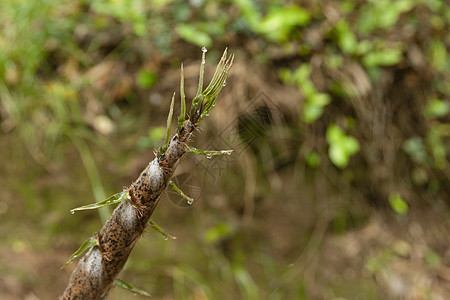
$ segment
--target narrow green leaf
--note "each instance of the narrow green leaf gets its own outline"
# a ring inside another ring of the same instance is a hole
[[[239,264],[235,263],[232,267],[234,277],[243,298],[248,299],[259,299],[261,298],[258,291],[258,287],[251,276],[243,266]]]
[[[184,73],[183,64],[181,64],[181,73],[180,88],[181,108],[180,114],[178,120],[178,130],[180,131],[182,128],[183,124],[185,120],[186,110],[186,104],[184,88]]]
[[[124,281],[120,279],[115,279],[114,282],[115,285],[122,288],[135,294],[138,294],[144,296],[150,297],[151,295],[147,292],[141,289],[139,289]]]
[[[202,59],[200,69],[199,81],[198,86],[197,95],[201,94],[203,89],[204,68],[205,66],[206,60],[206,56],[207,48],[203,46],[202,49]]]
[[[220,60],[218,66],[217,64],[216,70],[210,83],[204,91],[203,93],[206,94],[208,94],[212,88],[217,79],[222,71],[224,66],[227,59],[227,48],[225,48],[224,52]]]
[[[165,240],[172,239],[177,239],[176,237],[166,232],[158,225],[153,221],[151,220],[149,220],[148,225],[155,230],[160,234],[162,235]]]
[[[180,196],[187,200],[187,202],[190,206],[193,203],[194,199],[188,196],[179,188],[176,185],[173,181],[169,181],[169,187]]]
[[[170,141],[171,125],[173,114],[174,101],[175,93],[174,93],[172,97],[171,103],[167,120],[166,129],[166,138],[163,146],[159,148],[158,153],[158,157],[160,156],[166,151]]]
[[[106,199],[99,202],[79,207],[75,208],[71,210],[71,214],[75,213],[75,211],[79,211],[86,210],[96,209],[110,205],[119,203],[126,199],[129,199],[129,195],[127,191],[123,191],[115,194]]]
[[[63,268],[86,251],[92,247],[97,245],[97,240],[95,237],[91,237],[85,241],[78,250],[74,252],[61,268]]]
[[[210,151],[202,150],[192,147],[186,146],[185,149],[188,152],[194,153],[200,155],[204,155],[208,157],[206,158],[210,158],[211,156],[224,155],[222,154],[232,155],[230,154],[234,151],[232,150],[226,150]]]

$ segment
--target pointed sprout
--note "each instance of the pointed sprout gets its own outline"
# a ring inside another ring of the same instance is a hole
[[[173,113],[174,102],[175,92],[172,97],[171,103],[169,111],[168,120],[167,118],[166,132],[166,136],[165,143],[166,147],[167,147],[170,140],[171,125]]]
[[[204,46],[202,49],[202,59],[200,69],[199,81],[198,88],[196,95],[193,100],[191,105],[191,109],[190,116],[194,115],[194,114],[197,109],[197,105],[202,102],[203,97],[202,92],[203,87],[204,69],[206,61],[206,49]]]
[[[165,231],[158,225],[153,221],[151,220],[149,220],[148,225],[155,230],[160,234],[162,235],[165,240],[172,239],[178,239],[174,236],[173,236]]]
[[[169,186],[173,191],[186,200],[189,205],[192,205],[194,201],[194,199],[190,197],[185,194],[184,193],[173,181],[169,181]]]
[[[200,69],[200,73],[198,86],[197,95],[199,95],[202,93],[203,87],[203,83],[204,71],[206,60],[206,54],[207,50],[206,47],[203,47],[202,50],[202,59]]]
[[[180,131],[182,128],[183,124],[185,120],[186,110],[186,105],[184,89],[184,75],[183,64],[181,64],[181,73],[180,88],[181,108],[180,114],[178,120],[178,130]]]
[[[115,279],[114,282],[115,285],[122,288],[135,294],[138,294],[144,296],[150,297],[151,295],[147,292],[141,289],[139,289],[124,281],[120,279]]]
[[[124,200],[131,198],[130,197],[127,191],[123,191],[119,193],[117,193],[104,200],[100,201],[96,203],[90,204],[76,208],[75,208],[70,211],[72,214],[76,211],[78,211],[96,209],[110,205],[117,204],[123,201]]]
[[[73,261],[75,259],[85,252],[87,250],[94,246],[98,245],[97,239],[95,237],[91,237],[85,241],[80,247],[77,251],[74,252],[61,268],[63,268]]]
[[[159,148],[158,153],[158,157],[159,157],[167,150],[170,140],[171,125],[173,113],[174,102],[175,92],[172,97],[171,103],[167,120],[166,129],[166,136],[165,141],[163,146]]]

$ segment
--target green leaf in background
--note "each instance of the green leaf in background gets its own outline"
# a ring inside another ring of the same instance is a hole
[[[282,42],[287,41],[289,37],[291,32],[298,26],[302,26],[308,24],[310,21],[310,17],[309,12],[297,6],[293,5],[291,6],[276,9],[268,13],[266,17],[264,17],[258,27],[259,31],[263,34],[269,39],[275,41]]]
[[[361,34],[365,35],[369,34],[375,30],[375,29],[384,28],[384,29],[391,28],[397,23],[400,15],[405,12],[413,8],[415,2],[411,0],[394,1],[388,0],[378,0],[376,1],[366,1],[362,6],[358,8],[360,11],[359,15],[360,15],[356,28]]]
[[[428,133],[427,138],[428,145],[430,149],[435,162],[435,167],[439,168],[440,169],[444,169],[446,165],[447,161],[446,159],[447,153],[447,148],[443,140],[443,134],[439,131],[440,127],[434,127],[436,128],[431,128]]]
[[[319,93],[315,92],[315,93],[310,94],[304,104],[302,114],[302,119],[307,123],[311,123],[315,121],[320,118],[323,112],[323,108],[331,102],[331,99],[329,95],[324,93]]]
[[[450,111],[450,103],[447,101],[440,100],[436,98],[429,102],[424,112],[424,116],[428,118],[438,118],[446,116]]]
[[[142,149],[151,148],[155,148],[160,144],[163,139],[164,138],[166,129],[165,130],[165,127],[158,126],[160,127],[154,127],[150,129],[147,136],[141,138],[138,142],[138,147]]]
[[[435,252],[431,250],[427,250],[425,253],[424,258],[425,262],[431,267],[433,268],[438,267],[441,263],[441,259],[439,255]]]
[[[114,282],[115,285],[122,288],[135,294],[138,294],[144,296],[150,297],[151,295],[147,292],[143,290],[139,289],[124,281],[120,279],[115,279]]]
[[[191,43],[200,47],[204,46],[209,47],[212,45],[212,38],[205,32],[199,30],[199,29],[192,25],[188,24],[180,24],[175,27],[175,30],[180,37],[186,41]]]
[[[212,227],[205,233],[204,238],[205,241],[210,244],[214,244],[215,243],[221,239],[228,236],[232,231],[232,226],[227,223],[220,223]]]
[[[307,154],[305,158],[306,162],[310,167],[315,168],[319,166],[320,164],[320,158],[318,154],[314,151],[311,151],[311,152]]]
[[[323,112],[323,108],[331,102],[331,99],[329,95],[324,93],[318,93],[313,83],[309,77],[312,72],[312,68],[311,64],[307,63],[303,63],[294,71],[287,69],[282,69],[279,71],[279,75],[282,81],[287,83],[296,84],[300,89],[303,95],[306,99],[303,104],[302,111],[302,120],[307,123],[312,123],[319,119]]]
[[[235,263],[232,267],[233,274],[236,281],[240,290],[242,295],[245,295],[244,299],[261,299],[261,298],[258,291],[258,287],[251,276],[248,272],[242,265]]]
[[[336,25],[336,29],[335,27],[337,38],[337,42],[343,53],[350,54],[354,53],[358,44],[357,38],[351,29],[347,21],[343,19],[341,19]]]
[[[250,28],[254,31],[258,31],[258,28],[260,24],[261,16],[261,15],[258,9],[257,4],[255,1],[251,0],[232,0],[233,3],[238,7],[239,7],[240,13],[247,24],[249,28]]]
[[[323,112],[323,108],[320,106],[315,105],[309,101],[305,101],[302,111],[302,120],[306,123],[312,123],[317,120],[321,116]]]
[[[394,65],[398,63],[402,60],[403,55],[401,50],[399,49],[386,49],[384,50],[378,50],[380,51],[373,50],[363,57],[363,63],[366,67],[381,66],[390,66]]]
[[[358,152],[360,148],[359,142],[353,137],[345,134],[336,124],[332,124],[328,126],[326,136],[327,141],[329,144],[329,150],[328,154],[333,164],[340,168],[345,168],[348,164],[350,157]]]
[[[402,149],[417,163],[421,164],[425,164],[428,156],[424,145],[422,141],[422,138],[418,136],[414,136],[409,139],[403,143],[403,145]]]
[[[432,65],[437,71],[442,72],[448,71],[450,67],[450,64],[448,56],[448,51],[445,45],[445,42],[442,41],[437,39],[433,39],[429,46],[428,53],[428,59],[430,59]]]
[[[63,268],[86,251],[92,247],[97,245],[97,238],[95,237],[91,237],[85,241],[80,247],[77,251],[75,251],[65,263],[62,267]]]
[[[151,88],[157,81],[158,78],[156,73],[152,71],[140,70],[138,74],[137,75],[137,83],[140,88],[145,89]]]
[[[215,299],[211,286],[210,278],[206,274],[202,273],[191,267],[187,265],[176,264],[172,271],[172,276],[174,280],[174,287],[175,299],[184,299],[191,292],[191,288],[195,287],[197,294],[195,295],[202,295],[200,299]]]
[[[302,63],[300,67],[299,66],[295,72],[294,71],[293,78],[294,82],[299,86],[301,86],[304,81],[309,81],[309,76],[311,75],[312,71],[312,67],[310,63]]]
[[[389,203],[391,207],[397,214],[402,215],[406,215],[409,209],[408,205],[401,197],[398,193],[394,193],[389,196]]]

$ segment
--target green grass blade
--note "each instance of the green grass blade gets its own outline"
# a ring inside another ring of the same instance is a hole
[[[85,241],[80,247],[77,251],[74,252],[61,268],[63,268],[73,261],[75,259],[85,252],[87,250],[91,248],[92,247],[97,245],[97,240],[95,237],[91,237]]]
[[[141,289],[139,289],[124,281],[120,279],[115,279],[114,282],[115,285],[122,288],[135,294],[138,294],[144,296],[150,297],[151,295],[147,292]]]
[[[180,88],[181,108],[180,114],[178,120],[178,130],[181,131],[183,124],[185,120],[186,110],[186,104],[184,88],[184,75],[183,64],[181,64],[181,73]]]
[[[190,206],[194,201],[194,199],[188,196],[177,186],[176,185],[173,181],[169,181],[169,187],[180,196],[187,200],[187,202]]]
[[[80,131],[76,131],[75,134],[70,134],[68,135],[77,149],[80,155],[81,160],[85,168],[94,196],[95,201],[98,202],[106,198],[106,196],[100,175],[97,166],[90,150],[85,140],[89,135],[84,137]],[[106,207],[98,210],[100,218],[103,223],[108,219],[111,213],[110,209]]]
[[[176,237],[166,232],[158,225],[153,221],[151,220],[149,220],[148,225],[160,234],[162,235],[165,240],[172,239],[177,239]]]
[[[123,191],[115,194],[106,199],[99,202],[87,205],[72,209],[73,210],[70,211],[72,215],[75,211],[78,211],[96,209],[110,205],[119,203],[125,199],[129,199],[129,195],[127,191]]]

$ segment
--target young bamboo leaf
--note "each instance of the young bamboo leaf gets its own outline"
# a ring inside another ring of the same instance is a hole
[[[202,104],[202,108],[198,121],[202,120],[206,116],[208,116],[212,108],[215,104],[216,99],[221,90],[226,84],[226,80],[228,75],[229,69],[230,69],[234,59],[234,54],[228,58],[224,64],[221,72],[219,76],[215,81],[211,81],[210,85],[212,85],[210,89],[205,90],[203,93],[205,99]]]
[[[196,112],[198,110],[198,106],[202,104],[204,96],[202,95],[203,83],[204,73],[204,69],[206,61],[206,54],[207,50],[206,47],[202,47],[202,58],[200,70],[199,80],[198,89],[196,95],[192,101],[190,115],[193,116]]]
[[[180,114],[178,120],[178,130],[181,131],[185,119],[186,111],[186,105],[184,87],[184,75],[183,64],[181,64],[181,71],[180,88],[181,108]]]
[[[211,156],[224,155],[222,154],[232,155],[230,154],[234,151],[232,150],[225,150],[211,151],[201,150],[193,147],[185,146],[185,150],[188,152],[194,153],[200,155],[204,155],[208,158],[211,158]]]
[[[197,95],[201,94],[203,89],[203,85],[204,69],[206,61],[206,55],[207,49],[206,47],[202,47],[202,58],[200,70],[199,82],[198,86]]]
[[[208,95],[212,90],[219,78],[222,74],[224,67],[227,66],[227,62],[230,63],[228,69],[231,67],[232,62],[231,60],[231,63],[229,62],[228,61],[232,56],[234,60],[234,55],[230,56],[227,61],[227,57],[227,48],[226,48],[220,60],[218,66],[217,64],[216,70],[210,83],[207,87],[203,92],[203,94]]]
[[[144,296],[150,297],[151,295],[147,292],[143,290],[139,289],[124,281],[120,279],[115,279],[114,282],[115,285],[122,288],[135,294],[138,294]]]
[[[77,251],[74,252],[61,268],[63,268],[86,251],[92,247],[97,245],[97,240],[95,237],[91,237],[85,241],[80,247]]]
[[[169,181],[169,187],[180,196],[187,200],[187,203],[190,205],[192,205],[194,201],[194,199],[188,196],[182,192],[182,190],[176,186],[176,185],[173,181]]]
[[[119,203],[126,199],[129,199],[129,195],[127,191],[123,191],[115,194],[106,199],[99,202],[79,207],[75,208],[70,211],[72,215],[73,214],[77,211],[87,210],[96,209],[110,205]]]
[[[172,97],[171,103],[167,120],[166,129],[166,136],[165,141],[163,146],[159,148],[158,153],[158,157],[159,157],[166,151],[170,141],[171,124],[172,120],[174,103],[175,92]]]
[[[226,80],[230,69],[233,63],[234,57],[234,53],[227,58],[227,48],[225,50],[213,76],[213,77],[207,88],[201,93],[196,95],[193,100],[191,110],[190,116],[191,120],[195,123],[199,122],[204,117],[209,115],[210,111],[215,104],[215,101],[222,88],[226,85]],[[202,79],[203,81],[203,74],[201,74]]]
[[[176,237],[166,232],[158,225],[153,221],[151,220],[149,220],[148,225],[155,230],[160,234],[162,235],[165,240],[172,239],[177,239]]]

